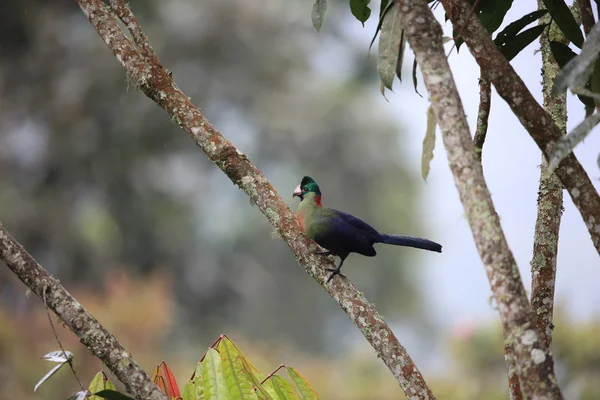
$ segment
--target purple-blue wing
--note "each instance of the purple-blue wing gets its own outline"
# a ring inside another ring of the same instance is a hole
[[[379,238],[380,234],[378,231],[368,224],[360,219],[349,214],[341,211],[335,210],[338,215],[351,224],[355,227],[371,235],[375,238]]]

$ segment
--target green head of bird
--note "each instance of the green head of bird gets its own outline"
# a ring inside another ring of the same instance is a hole
[[[298,196],[302,201],[305,196],[313,192],[315,196],[321,196],[320,189],[318,185],[311,177],[305,176],[302,180],[300,184],[295,189],[293,193],[293,197]]]

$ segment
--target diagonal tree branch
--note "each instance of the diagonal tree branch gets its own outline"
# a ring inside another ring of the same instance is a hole
[[[491,80],[497,92],[507,103],[546,157],[550,157],[555,141],[561,137],[561,131],[552,120],[551,116],[540,106],[510,64],[497,48],[491,39],[490,35],[483,27],[478,18],[465,19],[471,6],[464,0],[441,0],[446,12],[453,24],[463,30],[462,37],[481,68]],[[600,253],[600,197],[591,182],[587,174],[573,153],[572,154],[563,160],[555,172],[563,185],[568,191],[573,201],[580,213],[587,227],[596,250]]]
[[[141,400],[167,400],[167,398],[150,379],[146,373],[140,368],[131,355],[106,328],[101,325],[79,302],[72,297],[56,279],[49,275],[25,249],[8,233],[0,221],[0,258],[15,275],[53,311],[78,337],[81,342],[98,358],[106,365],[125,386],[128,392],[134,395]]]
[[[442,135],[450,167],[481,258],[483,262],[500,314],[506,342],[513,347],[522,388],[526,395],[534,399],[562,399],[554,374],[552,357],[536,329],[533,314],[514,258],[508,246],[483,175],[481,163],[477,159],[463,107],[442,45],[442,29],[429,8],[427,0],[396,0],[402,12],[402,25],[405,29],[408,41],[415,54],[424,78]],[[463,15],[468,15],[469,9]]]
[[[313,254],[317,249],[316,244],[306,237],[300,228],[297,219],[265,177],[251,161],[219,132],[176,86],[169,71],[163,68],[157,58],[147,55],[153,53],[136,21],[132,28],[126,23],[134,38],[133,43],[119,27],[111,9],[101,0],[78,0],[79,5],[99,35],[122,65],[129,76],[142,91],[168,113],[174,122],[178,124],[225,174],[248,195],[292,250],[298,262],[340,305],[350,318],[354,322],[397,380],[407,396],[412,399],[435,399],[412,359],[371,303],[346,279],[334,279],[330,285],[324,284],[328,274],[325,268],[333,266],[329,261]],[[122,0],[110,0],[120,16],[129,15],[129,22],[133,22],[132,15]]]

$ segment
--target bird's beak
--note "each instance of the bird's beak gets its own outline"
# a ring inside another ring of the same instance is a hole
[[[299,196],[302,200],[302,191],[300,185],[299,185],[294,189],[293,196],[294,197]]]

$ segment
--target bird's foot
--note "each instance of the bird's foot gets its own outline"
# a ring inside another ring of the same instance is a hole
[[[332,272],[331,273],[327,279],[326,283],[329,283],[332,279],[334,276],[338,275],[341,277],[345,278],[345,275],[341,273],[341,268],[327,268],[326,270],[330,272]]]

